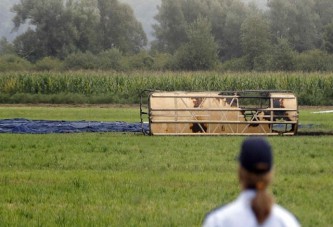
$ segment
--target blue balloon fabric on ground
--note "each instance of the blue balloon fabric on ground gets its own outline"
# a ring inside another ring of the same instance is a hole
[[[0,121],[0,133],[19,133],[36,134],[59,133],[69,133],[92,132],[142,132],[142,127],[141,123],[112,122],[85,121],[59,121],[39,120],[17,119],[4,119]],[[148,128],[148,124],[144,124],[144,129],[147,130]]]
[[[0,120],[0,133],[40,134],[55,133],[71,133],[94,132],[128,132],[135,133],[144,132],[145,134],[149,134],[149,124],[147,123],[142,124],[140,123],[114,122],[85,121],[61,121],[39,120],[32,120],[20,118],[14,119],[4,119]],[[312,124],[306,124],[304,125],[300,124],[298,128],[304,128],[311,129],[316,126]]]

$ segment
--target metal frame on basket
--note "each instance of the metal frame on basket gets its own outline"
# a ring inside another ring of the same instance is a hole
[[[166,92],[146,90],[141,93],[140,102],[140,115],[142,127],[142,133],[150,135],[293,135],[297,134],[298,118],[297,98],[289,91],[273,91],[269,90],[251,91],[198,92]],[[275,106],[274,101],[283,99],[286,102],[290,101],[294,103],[291,107],[279,107]],[[171,127],[173,130],[159,130],[157,126],[166,127]],[[228,100],[228,106],[221,106],[221,100]],[[173,102],[171,105],[163,105],[164,102]],[[146,103],[144,103],[143,96],[147,96]],[[158,107],[154,104],[158,99]],[[190,103],[189,99],[193,100],[194,104]],[[189,124],[193,130],[189,131]]]

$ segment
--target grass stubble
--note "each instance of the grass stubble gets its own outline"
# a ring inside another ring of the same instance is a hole
[[[0,134],[0,226],[200,226],[206,212],[236,198],[240,190],[236,174],[237,165],[236,158],[240,144],[244,137],[240,136],[192,137],[159,136],[153,137],[127,133],[75,133],[71,134],[49,134],[41,135],[19,134]],[[330,226],[333,222],[332,174],[333,146],[332,136],[305,136],[283,137],[268,137],[274,149],[275,155],[275,176],[273,184],[270,189],[277,201],[295,214],[300,220],[303,226]],[[118,108],[109,109],[109,119],[102,108],[93,108],[85,112],[76,108],[47,110],[30,107],[30,111],[39,113],[39,119],[48,119],[57,118],[60,110],[64,119],[78,119],[89,118],[88,120],[111,120],[116,119],[134,122],[138,119],[136,108],[126,108],[126,114]],[[307,109],[300,112],[301,116],[300,123],[305,122],[319,125],[332,120],[332,114],[324,114],[319,118]],[[10,114],[11,106],[1,110],[0,116],[15,116],[15,112],[20,113],[17,109]],[[24,112],[20,117],[27,116],[26,107],[15,107]]]

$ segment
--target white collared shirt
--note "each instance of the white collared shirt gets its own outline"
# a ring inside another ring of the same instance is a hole
[[[275,204],[273,206],[270,214],[268,218],[260,225],[257,221],[251,207],[251,200],[255,197],[256,191],[252,190],[245,190],[239,195],[237,199],[230,203],[222,207],[216,209],[207,214],[202,227],[259,227],[299,227],[300,225],[295,216],[288,211],[284,208],[279,205]]]

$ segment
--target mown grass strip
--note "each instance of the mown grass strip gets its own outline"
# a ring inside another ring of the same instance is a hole
[[[200,226],[205,213],[215,207],[233,200],[238,195],[239,189],[236,172],[237,168],[236,156],[243,137],[239,136],[199,137],[151,137],[138,134],[108,133],[75,133],[73,134],[52,134],[40,135],[18,134],[0,134],[0,222],[0,226],[90,226]],[[329,226],[332,222],[333,200],[331,194],[332,183],[331,178],[332,172],[331,161],[333,157],[333,143],[332,136],[304,136],[282,137],[268,137],[274,149],[275,155],[275,177],[271,190],[277,201],[297,215],[303,226]],[[7,106],[0,111],[1,116],[37,117],[43,119],[60,118],[64,119],[85,118],[109,120],[113,119],[134,121],[136,117],[130,113],[127,117],[124,112],[134,113],[138,108],[108,109],[106,114],[104,108],[88,107],[88,115],[83,107],[13,107]],[[312,109],[300,110],[301,122],[309,122],[314,124],[327,123],[332,128],[330,121],[332,115],[328,114],[320,115],[314,114]]]
[[[140,122],[139,105],[126,106],[104,105],[27,105],[0,105],[0,119],[26,118],[32,120],[60,120],[75,121],[80,120],[113,122],[117,121],[132,122]],[[310,110],[309,107],[302,107],[301,105],[299,116],[299,132],[333,132],[333,128],[332,113],[315,113],[321,110],[333,110],[333,107],[312,107]]]
[[[124,107],[105,105],[92,106],[72,105],[32,105],[28,106],[20,105],[0,105],[0,119],[26,118],[32,120],[59,120],[76,121],[80,120],[93,121],[105,121],[112,122],[116,121],[133,122],[139,122],[140,120],[139,106],[131,106]]]
[[[0,160],[0,199],[1,225],[51,226],[55,225],[134,226],[200,226],[205,213],[215,207],[228,202],[235,198],[239,191],[236,172],[237,164],[235,159],[241,142],[244,137],[152,137],[131,134],[97,133],[80,134],[17,135],[13,134],[0,134],[1,155]],[[324,137],[269,137],[275,152],[275,169],[276,173],[273,185],[270,189],[280,203],[296,214],[304,226],[329,226],[332,220],[333,201],[330,193],[333,185],[330,179],[332,173],[331,162],[333,155],[332,149],[333,144],[331,136]]]

